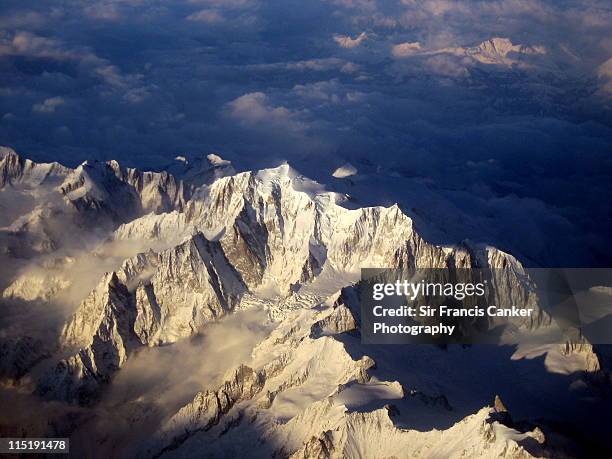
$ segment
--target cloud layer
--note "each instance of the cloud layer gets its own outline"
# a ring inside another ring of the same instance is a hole
[[[389,190],[389,200],[410,201],[403,190],[416,180],[423,187],[418,196],[433,192],[448,203],[461,194],[466,220],[492,216],[487,240],[509,227],[501,242],[520,232],[520,220],[540,220],[535,227],[545,247],[558,260],[565,255],[543,235],[552,227],[557,234],[576,230],[583,239],[567,258],[605,264],[612,255],[606,244],[610,207],[599,198],[609,194],[610,148],[612,141],[612,38],[612,8],[606,0],[551,1],[481,0],[324,0],[315,2],[239,0],[102,0],[50,0],[46,2],[7,0],[0,6],[0,141],[37,160],[60,160],[70,165],[92,158],[115,158],[132,165],[156,168],[177,155],[216,151],[244,168],[261,167],[289,160],[306,173],[328,179],[336,168],[350,161],[364,175],[385,174],[403,178],[398,190]]]

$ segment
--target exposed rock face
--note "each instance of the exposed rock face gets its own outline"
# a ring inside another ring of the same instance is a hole
[[[496,398],[494,407],[486,407],[445,429],[425,431],[398,428],[395,421],[401,414],[391,405],[365,411],[346,409],[346,393],[357,388],[379,388],[384,384],[396,397],[413,399],[429,410],[454,411],[444,395],[431,396],[413,388],[405,394],[399,382],[388,383],[370,378],[369,371],[374,365],[373,359],[352,360],[330,330],[330,336],[309,339],[307,332],[317,324],[334,315],[335,307],[331,311],[311,312],[305,320],[303,314],[285,319],[272,334],[254,350],[253,359],[259,365],[241,366],[229,372],[224,383],[214,389],[199,392],[190,403],[181,408],[152,436],[141,456],[183,457],[199,452],[214,457],[221,457],[225,454],[235,455],[235,450],[227,450],[237,442],[236,451],[250,447],[255,457],[329,458],[428,457],[493,457],[516,458],[547,457],[547,441],[538,427],[523,432],[504,420],[512,420],[500,399]],[[287,414],[286,399],[290,405],[298,393],[312,400],[284,416],[287,421],[278,422],[279,413]],[[555,450],[555,455],[563,457],[562,450]]]
[[[174,161],[164,169],[177,178],[196,187],[209,184],[220,178],[231,175],[235,175],[236,172],[230,161],[225,160],[215,154],[207,154],[209,155],[192,158],[187,158],[183,156],[177,156]]]
[[[292,285],[306,282],[312,279],[326,263],[332,268],[344,271],[356,271],[365,263],[381,266],[388,263],[397,247],[413,232],[411,222],[397,207],[348,210],[336,204],[337,196],[332,193],[313,195],[300,190],[307,179],[298,176],[287,165],[257,173],[249,172],[218,180],[191,200],[183,213],[146,217],[120,227],[115,234],[115,239],[122,240],[149,238],[175,238],[181,234],[187,234],[195,229],[201,231],[210,238],[219,239],[231,263],[244,275],[245,281],[250,288],[273,282],[284,292],[288,292]]]
[[[204,324],[223,316],[235,307],[245,287],[239,275],[228,263],[218,242],[210,242],[197,233],[193,238],[174,248],[158,253],[144,253],[126,261],[118,272],[107,273],[98,285],[81,304],[63,330],[62,343],[65,349],[79,349],[76,354],[60,362],[56,368],[42,380],[41,391],[51,397],[85,402],[95,392],[99,383],[106,382],[126,361],[131,350],[139,346],[174,342],[178,339],[193,335]]]
[[[21,157],[11,149],[3,147],[0,151],[0,190],[8,188],[28,203],[27,210],[8,223],[6,234],[1,235],[6,249],[11,256],[29,258],[42,254],[50,253],[66,245],[75,245],[91,236],[88,231],[99,234],[111,231],[118,225],[132,220],[149,212],[158,213],[182,209],[194,190],[194,185],[176,179],[167,172],[144,172],[131,168],[123,168],[115,161],[102,162],[96,161],[86,161],[74,170],[56,163],[40,164]]]
[[[520,327],[531,329],[551,324],[551,317],[538,306],[538,300],[534,283],[529,278],[525,270],[518,260],[510,255],[491,247],[486,247],[479,252],[480,265],[490,267],[490,276],[489,280],[493,288],[494,296],[489,298],[489,302],[503,308],[507,308],[514,305],[521,308],[528,308],[534,311],[530,317],[512,319],[513,323]],[[490,322],[494,325],[495,321],[490,318]]]
[[[154,435],[153,440],[144,447],[143,457],[156,456],[176,449],[195,435],[209,431],[218,425],[217,429],[231,429],[234,422],[244,419],[244,423],[253,422],[261,411],[277,409],[278,399],[286,394],[302,390],[325,396],[339,393],[348,383],[353,382],[365,385],[370,379],[368,372],[374,365],[374,361],[366,356],[354,361],[348,354],[341,343],[330,337],[324,337],[314,340],[302,335],[306,330],[300,330],[300,334],[295,336],[295,340],[286,339],[281,347],[272,348],[278,341],[275,336],[271,336],[259,345],[257,352],[265,361],[258,370],[242,364],[228,373],[223,383],[215,389],[199,392],[192,401],[178,410]],[[277,356],[270,358],[269,353],[271,349],[281,353]]]
[[[167,238],[166,240],[179,240],[194,231],[201,231],[210,239],[219,239],[228,259],[243,276],[245,283],[250,287],[256,287],[267,281],[276,281],[287,290],[289,284],[298,280],[308,257],[309,240],[315,206],[305,193],[298,193],[289,186],[290,179],[279,175],[264,182],[253,173],[243,173],[219,179],[206,189],[201,189],[188,204],[184,212],[155,216],[148,216],[120,227],[115,234],[116,240]]]
[[[546,54],[546,49],[541,46],[536,46],[532,47],[523,45],[514,44],[507,38],[494,37],[481,43],[481,44],[475,47],[466,49],[464,53],[479,62],[486,64],[511,65],[516,63],[524,56],[529,56]]]
[[[318,337],[327,334],[337,334],[352,331],[357,329],[357,323],[350,309],[341,304],[334,308],[332,313],[323,319],[316,322],[311,329],[311,335],[314,337]]]
[[[217,319],[234,309],[246,288],[239,273],[230,265],[221,245],[217,242],[208,241],[199,233],[188,241],[176,247],[157,254],[151,252],[126,262],[120,273],[127,283],[139,280],[135,295],[136,311],[135,330],[141,342],[148,345],[154,345],[173,342],[179,339],[194,335],[203,324]],[[128,273],[133,269],[134,262],[139,263],[139,269],[136,273],[139,279]]]
[[[243,400],[251,399],[262,390],[265,383],[265,377],[263,373],[257,372],[245,365],[240,365],[220,387],[214,391],[199,392],[190,403],[186,405],[164,424],[158,432],[158,440],[149,451],[155,456],[161,455],[163,452],[175,449],[194,433],[206,431],[218,423],[222,417],[236,404]]]
[[[336,453],[335,446],[333,442],[333,437],[331,433],[327,431],[322,433],[319,437],[312,437],[302,448],[291,455],[290,458],[295,459],[309,459],[313,458],[320,459],[332,458]]]
[[[34,301],[38,300],[45,301],[50,301],[60,292],[71,285],[70,281],[62,276],[44,273],[30,273],[19,277],[3,291],[2,296],[3,298],[27,301]]]
[[[91,162],[87,161],[76,168],[59,187],[60,191],[77,210],[87,218],[108,218],[115,223],[123,223],[149,212],[160,213],[182,208],[190,196],[191,190],[181,182],[177,182],[174,177],[166,172],[142,172],[131,168],[123,169],[117,161],[101,162]]]
[[[583,356],[586,362],[586,370],[590,373],[599,373],[602,369],[598,356],[593,349],[593,345],[589,343],[582,336],[580,338],[574,341],[568,341],[565,343],[560,345],[562,354],[568,356],[576,354]],[[603,371],[598,377],[605,377]]]
[[[0,216],[1,222],[0,242],[3,253],[16,258],[29,258],[42,253],[49,253],[57,249],[57,244],[61,231],[57,223],[60,212],[57,207],[59,202],[61,207],[61,199],[58,193],[53,194],[52,190],[70,173],[70,169],[64,167],[57,163],[39,164],[21,157],[11,149],[4,147],[0,147],[0,192],[8,198],[6,203],[0,203],[1,212]]]
[[[19,186],[34,187],[45,184],[54,184],[69,174],[70,169],[63,166],[56,162],[47,164],[38,164],[28,159],[22,158],[12,149],[5,147],[0,147],[0,190],[6,186]]]
[[[361,267],[396,267],[410,269],[422,267],[457,268],[479,266],[473,255],[466,247],[438,247],[424,241],[413,229],[411,220],[396,206],[349,210],[338,204],[342,197],[333,193],[315,193],[302,191],[308,181],[285,165],[277,168],[258,172],[247,172],[218,180],[206,189],[201,189],[187,205],[185,211],[159,215],[149,215],[122,226],[113,234],[116,240],[164,239],[171,240],[184,238],[194,231],[202,231],[206,237],[220,241],[230,261],[243,276],[250,289],[274,282],[283,293],[314,279],[324,267],[342,272],[358,272]]]
[[[59,362],[41,381],[39,389],[42,394],[52,398],[88,403],[94,397],[100,383],[108,381],[114,372],[124,364],[135,339],[133,328],[134,317],[132,296],[126,287],[120,282],[115,273],[107,273],[95,290],[90,293],[72,319],[65,327],[62,336],[63,345],[68,348],[74,347],[79,349],[76,354]]]
[[[24,376],[32,367],[42,360],[49,357],[50,355],[43,345],[41,340],[28,337],[22,337],[20,338],[10,338],[0,339],[0,378],[5,378],[9,380],[17,380]]]

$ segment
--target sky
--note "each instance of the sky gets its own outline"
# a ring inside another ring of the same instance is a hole
[[[262,168],[286,161],[317,180],[328,181],[334,169],[349,161],[358,171],[355,190],[376,186],[385,191],[383,200],[398,201],[426,221],[433,220],[447,238],[476,237],[522,254],[537,264],[580,266],[611,266],[612,252],[608,242],[611,226],[612,118],[612,6],[608,0],[397,0],[315,0],[311,1],[211,0],[3,0],[0,6],[0,142],[37,161],[59,161],[71,167],[87,159],[115,159],[132,167],[159,168],[178,155],[190,156],[213,152],[233,161],[238,169]]]

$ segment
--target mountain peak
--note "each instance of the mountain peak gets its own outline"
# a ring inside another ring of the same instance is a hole
[[[496,64],[511,65],[517,62],[516,58],[522,56],[546,54],[546,49],[542,46],[530,46],[515,44],[508,38],[497,37],[493,37],[472,48],[466,48],[466,54],[479,62],[486,64]]]
[[[9,155],[14,156],[18,156],[18,155],[15,151],[15,150],[9,147],[4,146],[0,146],[0,159],[2,159]]]
[[[190,157],[185,155],[180,155],[175,157],[173,162],[162,169],[173,175],[177,179],[196,187],[210,184],[219,178],[235,174],[236,172],[231,162],[214,153],[210,154]]]

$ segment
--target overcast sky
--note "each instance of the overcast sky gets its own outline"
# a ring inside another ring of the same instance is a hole
[[[610,228],[610,173],[612,169],[612,6],[609,0],[543,1],[533,0],[269,1],[247,0],[3,0],[0,7],[0,142],[36,160],[58,160],[72,166],[86,159],[117,159],[126,164],[155,168],[177,156],[214,152],[235,162],[239,169],[268,166],[286,160],[302,169],[317,165],[312,174],[329,175],[334,168],[348,161],[362,171],[392,171],[397,176],[424,181],[432,188],[462,191],[463,204],[481,215],[491,213],[500,225],[538,220],[539,237],[546,239],[545,232],[562,233],[580,232],[582,250],[589,246],[589,257],[604,264],[611,260],[607,232]]]

